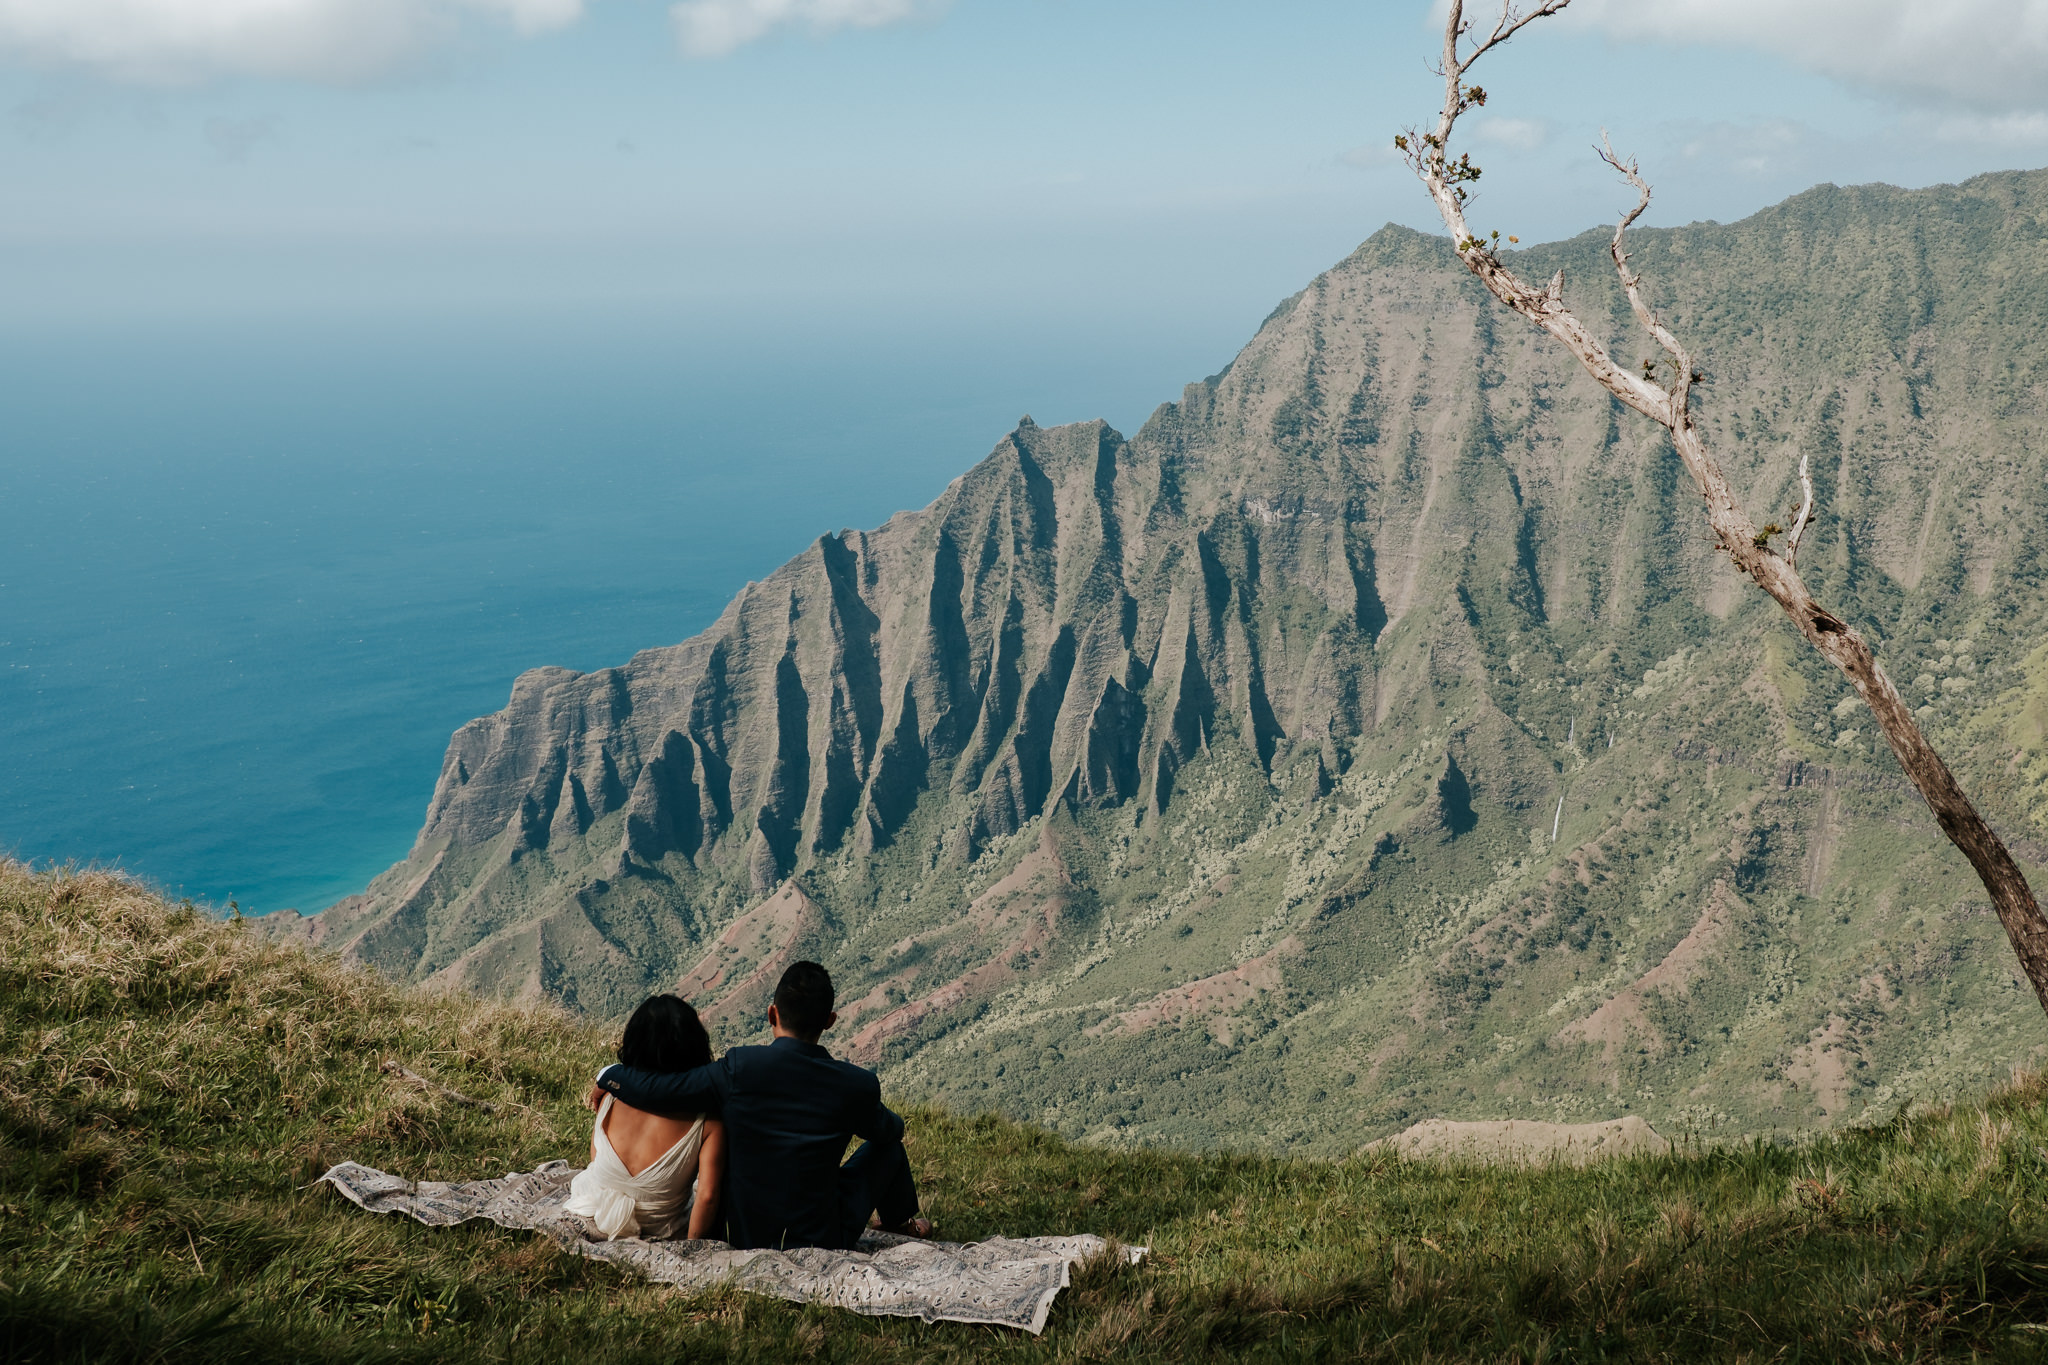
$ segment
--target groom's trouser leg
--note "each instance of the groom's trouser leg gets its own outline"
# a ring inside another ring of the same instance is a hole
[[[848,1244],[866,1227],[870,1212],[878,1213],[884,1227],[894,1227],[917,1215],[919,1206],[914,1179],[905,1149],[900,1142],[865,1142],[839,1169],[843,1213],[852,1231]]]

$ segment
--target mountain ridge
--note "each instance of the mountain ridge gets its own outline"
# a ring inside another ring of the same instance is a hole
[[[529,671],[504,710],[457,731],[413,852],[363,892],[292,929],[403,978],[621,1012],[647,990],[695,981],[736,1041],[751,1025],[704,972],[733,926],[761,964],[800,948],[829,962],[857,1010],[846,1039],[897,1085],[1107,1140],[1349,1145],[1421,1117],[1610,1117],[1639,1104],[1657,1124],[1834,1124],[1968,1087],[2048,1048],[1947,849],[1842,687],[1714,557],[1671,454],[1536,335],[1496,311],[1437,239],[1390,225],[1276,309],[1232,364],[1163,406],[1128,440],[1102,423],[1018,427],[928,507],[813,543],[690,640],[597,672]],[[1814,456],[1822,517],[1801,559],[1822,597],[1870,635],[1973,791],[2035,864],[2048,823],[2047,711],[2040,402],[2048,175],[2016,171],[1926,191],[1820,186],[1741,222],[1640,232],[1634,261],[1711,371],[1703,417],[1736,485],[1761,509],[1786,497],[1800,451]],[[1562,267],[1580,313],[1627,349],[1633,327],[1596,232],[1519,253],[1540,274]]]

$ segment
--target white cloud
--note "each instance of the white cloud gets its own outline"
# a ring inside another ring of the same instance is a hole
[[[1470,131],[1471,139],[1482,146],[1495,146],[1514,151],[1533,151],[1545,145],[1549,139],[1549,127],[1540,120],[1503,117],[1485,117],[1474,123]]]
[[[1336,162],[1355,169],[1368,170],[1399,164],[1403,161],[1400,154],[1389,139],[1355,146],[1337,154]]]
[[[267,117],[230,118],[217,116],[207,120],[203,129],[205,139],[223,159],[237,162],[246,160],[255,148],[274,133],[277,120]]]
[[[721,57],[783,28],[800,27],[821,33],[837,29],[880,27],[909,20],[943,7],[945,0],[682,0],[670,9],[677,39],[685,54],[696,57]]]
[[[1567,14],[1623,38],[1683,43],[1694,42],[1764,51],[1804,67],[1876,92],[1923,102],[1997,110],[2048,108],[2048,0],[1578,0]]]
[[[1987,115],[1962,115],[1950,112],[1923,118],[1919,124],[1929,137],[1950,143],[1966,143],[2037,151],[2048,139],[2048,112],[2037,110],[2015,110]]]
[[[454,34],[466,18],[486,18],[528,34],[565,25],[581,17],[585,0],[0,0],[0,55],[88,67],[120,79],[177,83],[229,73],[345,81],[372,76]]]
[[[1818,138],[1811,128],[1784,119],[1748,123],[1716,122],[1696,129],[1680,148],[1681,155],[1689,161],[1703,161],[1752,178],[1791,173],[1807,159]]]

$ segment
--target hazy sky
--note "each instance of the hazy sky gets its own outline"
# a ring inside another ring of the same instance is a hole
[[[1391,134],[1434,106],[1432,10],[1426,0],[232,0],[0,0],[0,281],[12,326],[154,317],[695,308],[761,323],[830,313],[1018,317],[1100,311],[1246,336],[1262,311],[1388,220],[1428,225],[1427,201],[1387,150]],[[1483,77],[1496,99],[1471,127],[1471,149],[1488,171],[1475,220],[1532,239],[1572,232],[1609,218],[1624,198],[1587,149],[1604,125],[1659,185],[1655,220],[1733,219],[1818,181],[1920,184],[2048,161],[2048,0],[1579,0],[1572,14],[1533,29]]]

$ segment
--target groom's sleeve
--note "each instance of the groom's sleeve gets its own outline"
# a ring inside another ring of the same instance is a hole
[[[858,1115],[853,1130],[856,1136],[868,1141],[901,1142],[906,1127],[901,1118],[880,1102],[878,1085],[871,1106],[866,1113]]]
[[[728,1079],[721,1059],[703,1066],[682,1072],[656,1072],[614,1064],[599,1074],[597,1086],[633,1108],[660,1115],[722,1115]]]

